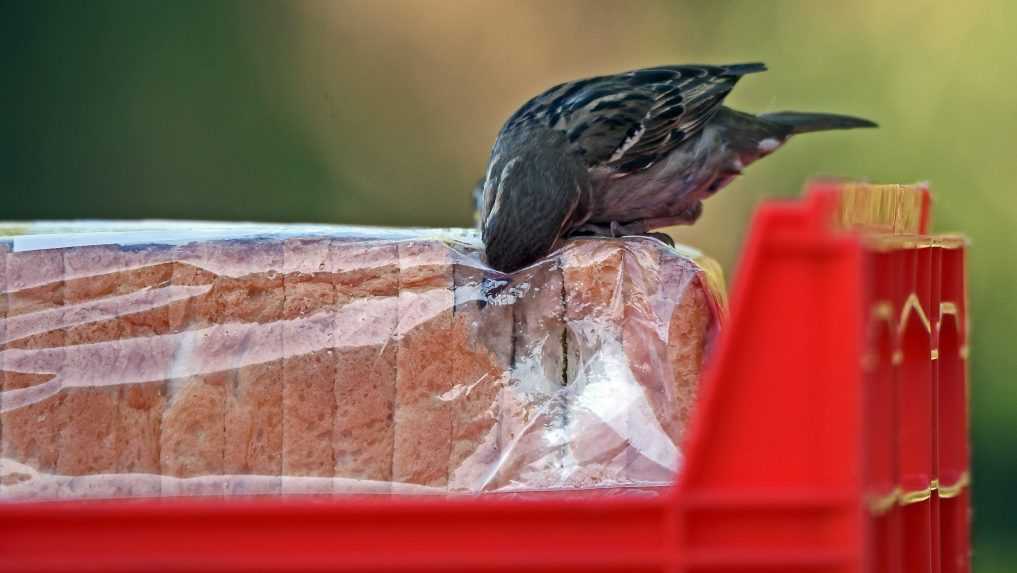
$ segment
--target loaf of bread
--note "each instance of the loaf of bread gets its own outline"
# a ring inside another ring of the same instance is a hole
[[[0,499],[29,499],[361,493],[490,493],[651,487],[670,483],[681,464],[680,444],[694,404],[700,370],[718,323],[720,294],[711,290],[701,263],[652,239],[575,239],[548,258],[508,278],[485,267],[480,249],[468,235],[358,229],[275,227],[221,227],[185,230],[151,224],[92,236],[76,229],[0,242]]]

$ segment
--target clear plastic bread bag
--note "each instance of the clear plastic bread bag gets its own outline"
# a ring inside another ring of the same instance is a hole
[[[723,315],[723,285],[710,262],[692,251],[678,251],[652,238],[576,239],[541,261],[508,277],[485,266],[477,238],[469,231],[278,225],[97,222],[31,225],[5,231],[0,244],[0,500],[297,494],[459,494],[655,488],[671,483],[681,466],[680,442],[689,423],[702,366]]]

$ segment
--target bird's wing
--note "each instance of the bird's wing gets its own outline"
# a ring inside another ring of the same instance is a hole
[[[589,166],[607,166],[624,175],[648,168],[698,132],[716,112],[742,75],[764,71],[766,67],[760,63],[721,66],[687,65],[646,68],[615,75],[587,79],[556,86],[527,103],[507,122],[506,127],[519,122],[544,120],[546,125],[564,130],[570,142]]]

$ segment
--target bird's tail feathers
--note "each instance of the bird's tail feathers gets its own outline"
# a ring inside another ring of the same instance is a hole
[[[790,128],[792,134],[796,134],[821,131],[860,128],[873,128],[879,126],[875,123],[866,119],[851,116],[821,113],[794,112],[787,111],[761,114],[759,118],[769,122]]]
[[[751,63],[747,63],[731,64],[724,66],[724,75],[734,76],[738,76],[767,71],[767,68],[765,64],[761,62],[753,62]]]

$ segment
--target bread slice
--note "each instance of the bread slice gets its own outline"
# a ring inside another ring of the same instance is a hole
[[[453,253],[454,302],[451,335],[446,343],[453,351],[451,355],[451,389],[446,399],[452,403],[448,490],[456,491],[479,492],[490,488],[502,458],[501,413],[500,400],[511,378],[513,308],[509,297],[492,297],[487,294],[488,287],[494,285],[492,273],[483,269],[478,251],[462,246]]]
[[[330,492],[335,466],[335,445],[332,441],[336,414],[335,383],[336,362],[334,354],[336,325],[335,267],[330,254],[332,239],[315,237],[288,239],[284,245],[284,302],[282,314],[283,365],[282,484],[284,492],[298,493],[303,491]],[[308,480],[307,477],[328,478],[324,480]]]
[[[171,279],[173,286],[200,287],[203,293],[188,298],[170,307],[170,326],[178,335],[179,342],[162,420],[160,459],[162,474],[162,495],[224,495],[223,485],[225,438],[225,404],[226,388],[234,381],[233,360],[237,351],[237,326],[224,323],[224,290],[228,290],[229,277],[220,277],[213,270],[227,245],[220,243],[191,243],[178,247],[176,254],[176,264]],[[197,478],[184,481],[172,478]]]
[[[397,358],[392,481],[398,484],[413,484],[447,488],[451,445],[451,405],[449,398],[453,386],[450,379],[451,355],[456,351],[448,345],[452,335],[453,283],[453,264],[450,247],[439,241],[414,240],[398,243],[398,253],[400,273],[397,335]]]
[[[116,428],[119,406],[119,387],[117,377],[118,347],[121,336],[115,297],[122,267],[121,249],[114,245],[91,245],[64,249],[64,298],[63,321],[65,325],[64,346],[65,351],[63,405],[65,424],[60,434],[56,473],[66,476],[114,473],[117,469]],[[67,497],[80,497],[79,492],[72,490],[66,492]]]
[[[120,276],[120,292],[124,295],[119,303],[120,340],[117,373],[121,380],[119,406],[115,430],[116,474],[137,476],[126,482],[128,490],[124,495],[135,497],[161,496],[161,480],[152,477],[161,475],[160,447],[163,413],[165,409],[168,381],[177,349],[177,338],[170,329],[169,310],[174,301],[188,298],[194,292],[185,289],[178,291],[172,287],[175,248],[163,245],[142,245],[122,248],[123,271]]]
[[[561,258],[554,256],[513,275],[512,300],[513,322],[511,376],[500,400],[500,418],[499,425],[501,458],[489,489],[495,491],[509,491],[553,488],[562,484],[565,444],[565,300]]]
[[[690,317],[674,316],[674,303],[679,302],[698,270],[691,262],[681,257],[674,257],[654,239],[629,239],[624,245],[624,263],[621,295],[625,301],[622,325],[622,343],[631,383],[626,389],[630,400],[626,408],[625,424],[628,447],[625,472],[622,481],[629,484],[665,484],[672,481],[680,460],[674,414],[679,405],[673,389],[674,369],[669,359],[667,333],[672,320],[682,321]]]
[[[399,252],[397,244],[383,241],[333,243],[330,253],[334,261],[336,294],[335,356],[336,370],[334,393],[336,409],[335,427],[332,436],[335,452],[335,477],[376,482],[371,491],[383,491],[392,480],[394,437],[394,417],[397,375],[396,366],[398,345],[394,341],[399,318]]]
[[[665,426],[675,444],[681,444],[690,425],[698,394],[699,383],[705,363],[710,343],[715,339],[720,325],[720,320],[704,275],[695,265],[673,253],[667,253],[662,260],[661,284],[668,286],[661,291],[670,311],[666,351],[672,375],[667,378],[673,384],[666,397],[667,403],[672,404],[670,423]]]
[[[565,294],[567,387],[565,391],[566,451],[563,485],[583,488],[617,483],[623,478],[628,459],[628,429],[626,408],[631,400],[631,377],[623,351],[623,324],[625,311],[624,286],[624,249],[617,242],[593,239],[572,241],[561,251]]]
[[[229,276],[231,287],[225,305],[224,322],[238,326],[238,343],[232,383],[226,386],[225,406],[224,473],[228,476],[227,495],[273,494],[281,492],[283,429],[283,334],[282,319],[284,307],[284,244],[277,239],[232,242],[223,253],[224,268],[213,269],[221,276]]]
[[[6,253],[6,275],[8,298],[3,388],[6,411],[2,416],[3,430],[0,457],[19,462],[34,471],[52,473],[56,470],[60,452],[60,435],[66,424],[63,394],[59,392],[64,365],[64,331],[63,327],[64,283],[63,251],[55,249]],[[10,487],[21,478],[5,479]]]
[[[5,355],[7,324],[8,301],[7,288],[7,256],[11,249],[11,242],[4,240],[0,240],[0,465],[0,481],[0,500],[5,497],[4,487],[10,478],[4,466],[6,462],[3,456],[3,425],[4,421],[3,408],[6,372],[5,367]]]

